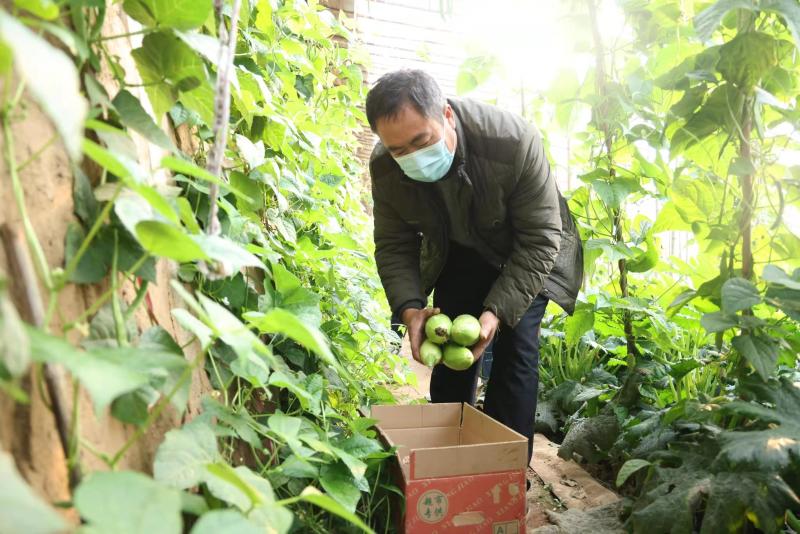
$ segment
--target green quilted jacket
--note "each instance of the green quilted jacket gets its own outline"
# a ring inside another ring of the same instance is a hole
[[[541,136],[537,129],[516,115],[477,101],[451,99],[450,103],[456,114],[457,147],[453,165],[446,179],[458,179],[458,202],[450,203],[470,212],[468,217],[451,217],[455,221],[470,220],[472,226],[458,233],[469,236],[470,245],[501,273],[484,300],[484,307],[491,310],[507,325],[514,327],[540,292],[571,314],[583,277],[583,252],[579,236],[566,202],[559,192],[544,152]],[[378,142],[370,157],[374,222],[375,255],[379,274],[391,308],[396,314],[411,303],[424,304],[444,266],[448,254],[450,218],[445,210],[440,183],[420,183],[407,177],[382,144]]]

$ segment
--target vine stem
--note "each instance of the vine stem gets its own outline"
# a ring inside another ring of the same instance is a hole
[[[38,149],[32,154],[22,163],[17,166],[17,172],[21,171],[30,164],[41,156],[44,151],[51,145],[54,143],[57,137],[56,133]]]
[[[155,28],[145,28],[140,30],[107,36],[101,36],[94,40],[94,42],[101,42],[124,38],[129,37],[151,33],[157,29]]]
[[[136,431],[114,455],[108,463],[109,467],[113,469],[119,461],[126,453],[147,431],[156,419],[158,418],[174,396],[183,386],[197,366],[204,358],[205,353],[203,350],[194,360],[191,364],[186,367],[167,395],[161,397],[142,425],[138,427]]]
[[[219,18],[219,45],[218,66],[214,104],[214,119],[213,130],[215,139],[210,152],[207,168],[210,173],[221,178],[222,161],[227,140],[227,129],[230,116],[230,76],[238,31],[238,15],[240,8],[241,0],[233,0],[232,15],[230,19],[230,31],[226,26],[222,9],[224,0],[215,0],[215,9]],[[211,183],[209,193],[209,203],[210,207],[207,231],[209,235],[218,235],[221,229],[218,217],[218,211],[217,200],[219,192],[219,185]]]
[[[81,244],[78,250],[65,268],[64,276],[64,280],[68,280],[77,268],[80,261],[94,238],[100,230],[103,224],[113,207],[115,201],[121,192],[124,184],[120,181],[114,191],[112,196],[103,208],[101,212],[95,220],[86,237]]]
[[[74,320],[64,326],[61,332],[65,333],[74,328],[76,324],[82,321],[95,313],[112,297],[113,293],[112,289],[109,289],[93,302],[91,306],[82,313]],[[135,273],[146,262],[150,255],[146,253],[139,258],[135,264],[128,269],[127,273]]]
[[[125,324],[125,319],[122,313],[118,291],[119,287],[118,258],[118,235],[116,231],[114,233],[114,248],[112,256],[111,277],[112,301],[112,311],[115,327],[117,343],[121,347],[128,346],[128,341],[127,330]]]
[[[53,286],[51,273],[44,252],[28,216],[23,189],[19,177],[14,148],[14,142],[10,124],[10,115],[18,100],[16,97],[12,103],[2,111],[2,126],[5,151],[5,159],[11,179],[14,198],[22,221],[27,243],[34,256],[37,268],[46,288],[52,292]]]

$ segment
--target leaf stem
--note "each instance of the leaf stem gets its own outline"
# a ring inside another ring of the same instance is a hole
[[[157,28],[149,27],[140,30],[107,36],[102,36],[92,40],[91,42],[101,42],[124,38],[129,37],[140,35],[145,35],[157,31]]]
[[[72,329],[79,323],[88,317],[96,313],[108,300],[113,295],[113,290],[109,289],[93,302],[91,306],[88,308],[75,319],[62,328],[62,332],[65,333]],[[128,271],[130,273],[134,273],[146,262],[149,257],[149,253],[144,253]]]
[[[201,352],[190,365],[186,367],[167,395],[161,397],[142,425],[138,427],[136,431],[114,455],[109,462],[109,466],[113,469],[119,461],[125,454],[145,433],[153,423],[161,414],[173,397],[183,386],[186,381],[190,378],[193,371],[203,359],[205,352]]]
[[[127,309],[123,313],[125,321],[129,320],[133,315],[138,307],[141,303],[145,296],[146,296],[149,284],[149,280],[142,280],[135,296],[134,300],[128,305]]]
[[[112,303],[112,311],[115,325],[116,337],[118,345],[122,347],[129,345],[128,340],[125,318],[122,313],[121,308],[118,290],[119,286],[118,259],[118,234],[115,230],[114,235],[114,246],[112,258],[111,275]]]
[[[76,269],[81,259],[90,246],[91,242],[98,233],[109,214],[112,207],[116,199],[122,191],[123,183],[120,181],[114,191],[112,196],[103,208],[101,212],[95,220],[93,224],[85,238],[82,242],[79,248],[66,267],[63,278],[65,281],[69,280]]]
[[[16,97],[2,112],[1,117],[4,143],[5,147],[5,159],[11,179],[13,192],[18,211],[22,221],[27,243],[33,254],[35,262],[45,286],[49,290],[53,289],[51,273],[43,250],[34,229],[27,212],[24,193],[19,176],[16,162],[13,137],[10,125],[10,115],[15,106],[18,99]]]

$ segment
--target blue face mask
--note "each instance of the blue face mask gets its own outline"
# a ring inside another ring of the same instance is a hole
[[[443,136],[441,140],[434,144],[403,156],[394,159],[408,177],[417,181],[430,183],[438,181],[446,175],[454,159],[454,155],[448,149]]]

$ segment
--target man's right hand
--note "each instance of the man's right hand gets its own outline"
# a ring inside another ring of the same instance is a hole
[[[425,325],[428,319],[432,316],[440,313],[440,308],[426,308],[422,309],[408,308],[402,312],[401,320],[406,325],[413,358],[418,362],[422,363],[420,356],[420,347],[425,338]]]

